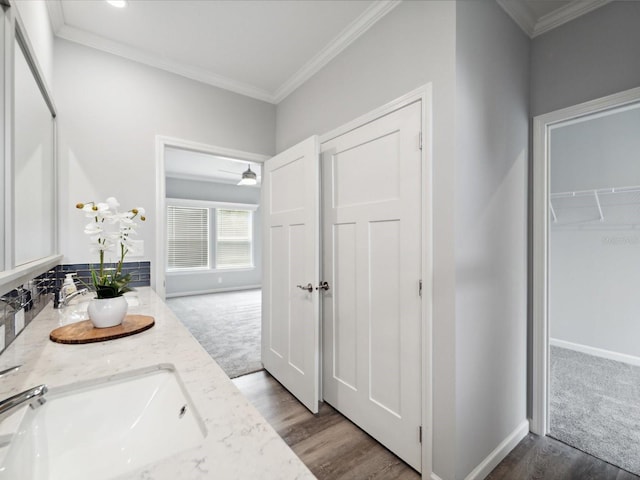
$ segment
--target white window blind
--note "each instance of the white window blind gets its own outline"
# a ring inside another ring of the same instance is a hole
[[[209,268],[209,208],[167,206],[168,257],[168,269],[173,270],[178,269]]]
[[[248,210],[228,209],[216,209],[216,224],[217,228],[216,245],[216,269],[251,267],[253,266],[252,249],[252,212]]]

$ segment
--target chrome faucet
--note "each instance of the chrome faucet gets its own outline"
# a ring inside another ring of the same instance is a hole
[[[0,401],[0,418],[4,417],[15,410],[19,408],[28,402],[30,407],[35,410],[46,402],[44,396],[48,391],[46,384],[37,386]]]
[[[54,299],[54,308],[62,308],[68,306],[68,302],[73,298],[77,296],[87,294],[89,290],[87,288],[83,288],[75,291],[69,294],[65,294],[64,289],[61,289]]]

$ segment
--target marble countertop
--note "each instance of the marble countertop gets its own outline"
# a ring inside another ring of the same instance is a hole
[[[168,362],[175,366],[206,426],[207,436],[201,445],[117,478],[155,480],[208,479],[212,478],[239,479],[312,479],[313,475],[266,421],[237,389],[222,370],[150,288],[142,288],[136,291],[140,305],[129,307],[129,313],[154,316],[156,323],[154,327],[137,335],[107,342],[79,345],[66,345],[54,343],[49,340],[50,331],[69,322],[67,318],[49,304],[0,356],[0,370],[21,364],[21,369],[0,379],[0,399],[43,383],[55,387]],[[5,420],[2,430],[6,430],[19,414]]]

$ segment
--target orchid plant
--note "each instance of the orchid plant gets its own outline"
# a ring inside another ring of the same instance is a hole
[[[91,268],[92,283],[99,299],[118,297],[131,290],[128,286],[131,280],[131,273],[123,274],[123,266],[126,254],[134,250],[131,241],[131,235],[135,235],[137,224],[134,219],[146,220],[144,208],[138,207],[121,213],[118,209],[120,205],[115,197],[109,197],[103,202],[77,203],[76,208],[82,210],[91,221],[85,226],[84,233],[88,235],[91,241],[91,252],[99,254],[99,265],[97,269]],[[105,252],[118,251],[119,259],[115,268],[105,268]]]

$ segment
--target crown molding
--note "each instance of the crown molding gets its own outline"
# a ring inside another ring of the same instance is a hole
[[[274,100],[276,104],[280,102],[304,83],[362,35],[378,21],[400,4],[403,0],[383,0],[381,1],[376,1],[317,54],[277,89],[274,94]]]
[[[61,1],[59,0],[50,0],[46,2],[45,1],[49,16],[49,17],[54,35],[57,35],[61,28],[65,25],[65,21]]]
[[[524,32],[532,39],[536,22],[534,15],[524,2],[508,0],[495,0]]]
[[[159,56],[91,33],[65,24],[57,33],[58,37],[93,48],[144,64],[227,90],[264,101],[274,103],[273,95],[266,91],[255,86],[233,80],[223,76],[215,74],[205,69],[194,67]]]
[[[533,38],[560,26],[609,3],[614,0],[574,0],[570,3],[553,11],[548,14],[536,19],[533,13],[523,1],[505,0],[495,0],[529,37]]]
[[[548,14],[541,17],[535,24],[532,37],[533,38],[581,16],[586,14],[611,2],[613,0],[574,0],[574,1]]]
[[[273,92],[214,73],[206,69],[195,67],[154,54],[65,24],[61,0],[47,0],[47,5],[50,19],[55,35],[61,38],[157,68],[223,89],[270,103],[277,104],[310,78],[388,13],[400,4],[403,0],[381,0],[374,3],[298,71]]]

